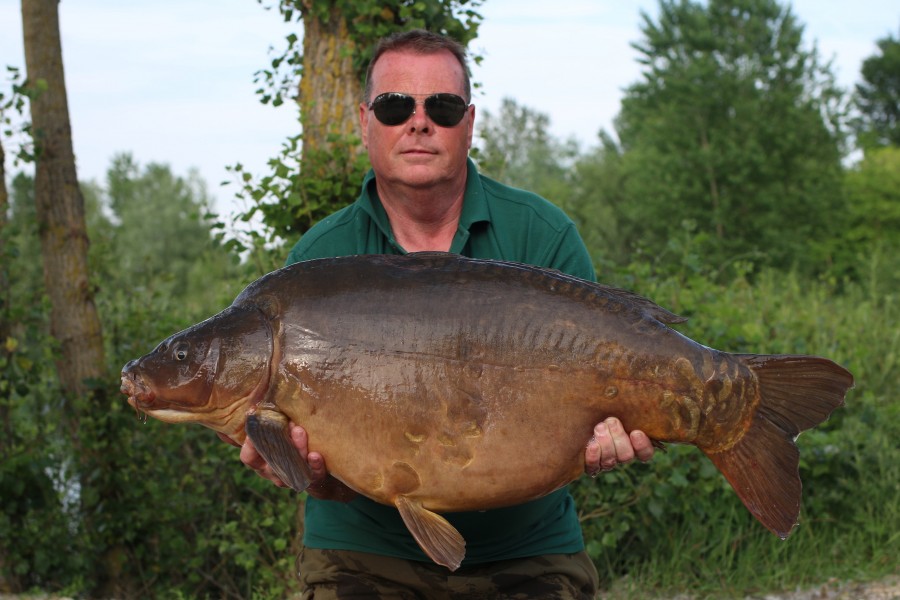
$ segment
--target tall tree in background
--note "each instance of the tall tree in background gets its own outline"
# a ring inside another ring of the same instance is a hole
[[[839,210],[842,143],[840,113],[842,97],[827,66],[820,65],[815,50],[803,50],[803,29],[790,10],[774,0],[711,0],[707,3],[661,0],[658,22],[643,14],[642,40],[634,45],[644,66],[642,81],[628,87],[616,125],[623,153],[622,189],[614,197],[620,227],[630,248],[644,247],[652,255],[663,254],[672,238],[687,229],[700,244],[700,252],[712,265],[722,265],[738,256],[784,266],[798,262],[805,268],[828,261],[828,241]],[[787,223],[793,235],[783,235]]]
[[[877,41],[880,54],[869,57],[863,63],[861,71],[863,82],[856,85],[856,104],[862,116],[855,122],[859,144],[864,148],[892,145],[900,147],[900,39],[889,36]]]
[[[900,254],[900,146],[887,146],[879,148],[868,148],[863,159],[848,170],[844,181],[849,217],[845,225],[842,251],[838,257],[837,271],[856,279],[868,278],[872,286],[879,285],[887,298],[900,288],[900,273],[896,267]]]
[[[497,116],[486,110],[480,114],[479,142],[477,153],[478,165],[485,173],[502,182],[534,192],[563,205],[569,195],[571,167],[578,153],[578,145],[574,139],[561,143],[550,134],[550,121],[549,116],[519,104],[511,98],[504,98]]]
[[[104,285],[97,298],[105,302],[112,293],[127,297],[134,293],[152,297],[157,304],[169,305],[172,313],[181,317],[205,318],[210,307],[220,308],[228,304],[238,292],[243,278],[235,257],[210,235],[212,198],[208,195],[205,184],[194,170],[183,177],[175,175],[167,164],[151,163],[141,167],[127,152],[113,157],[106,176],[106,189],[97,190],[98,208],[90,213],[88,225],[91,230],[92,248],[99,246],[97,253],[92,252],[94,272],[103,279]],[[104,222],[104,214],[110,215],[115,223]],[[103,311],[104,325],[110,315]]]
[[[22,0],[24,45],[28,85],[31,90],[31,115],[36,147],[35,196],[41,242],[46,288],[51,301],[51,331],[60,344],[61,353],[57,366],[61,385],[66,392],[79,395],[87,391],[86,380],[102,378],[105,365],[102,335],[88,270],[88,237],[86,232],[83,197],[77,180],[63,67],[58,14],[58,0]]]
[[[280,105],[288,98],[297,98],[302,133],[287,140],[280,155],[270,160],[271,174],[256,179],[239,164],[234,169],[242,179],[244,185],[238,194],[252,202],[247,218],[258,212],[275,236],[293,242],[321,218],[353,201],[358,194],[360,181],[369,164],[358,133],[358,105],[361,100],[365,68],[377,41],[390,33],[413,28],[423,28],[446,34],[465,44],[476,37],[480,16],[474,9],[484,0],[279,0],[278,9],[285,20],[302,22],[302,50],[297,34],[288,35],[286,51],[272,61],[272,69],[260,71],[262,102]]]
[[[109,411],[107,387],[100,385],[106,374],[105,349],[88,262],[89,239],[86,226],[84,198],[77,179],[62,57],[57,0],[22,0],[24,48],[27,75],[26,92],[29,96],[35,151],[35,204],[43,267],[45,290],[50,302],[50,331],[60,347],[55,361],[59,384],[65,397],[61,423],[72,444],[71,451],[76,458],[70,478],[78,484],[80,527],[88,538],[93,537],[92,552],[83,560],[97,564],[92,585],[103,597],[126,596],[130,585],[123,574],[124,542],[118,531],[122,524],[105,520],[103,506],[115,503],[121,495],[121,484],[116,481],[115,453],[110,453],[106,444],[114,445],[118,437],[111,421],[103,418]],[[91,440],[103,439],[91,447]]]

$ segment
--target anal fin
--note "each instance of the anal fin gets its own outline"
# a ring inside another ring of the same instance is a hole
[[[297,492],[302,492],[310,485],[311,477],[311,472],[306,462],[302,460],[292,442],[290,437],[289,420],[282,412],[266,409],[262,409],[253,414],[248,415],[246,423],[246,433],[259,453],[271,467],[273,471],[284,483]]]
[[[465,555],[465,541],[459,532],[443,517],[424,508],[421,503],[401,495],[396,498],[395,503],[405,524],[423,551],[436,563],[446,567],[452,571],[458,569]]]

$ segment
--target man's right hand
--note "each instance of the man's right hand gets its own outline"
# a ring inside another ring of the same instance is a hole
[[[298,425],[290,423],[290,437],[298,453],[298,460],[304,460],[309,465],[312,476],[310,485],[306,490],[309,495],[319,499],[346,502],[356,497],[357,493],[329,474],[326,468],[324,459],[320,453],[308,451],[308,437],[306,431]],[[288,487],[274,473],[263,457],[258,453],[251,440],[247,438],[241,447],[240,458],[242,462],[262,477],[271,481],[279,487]],[[231,440],[219,436],[225,441],[230,443]]]

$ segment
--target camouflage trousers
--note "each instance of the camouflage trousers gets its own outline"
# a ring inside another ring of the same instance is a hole
[[[297,560],[303,600],[354,600],[358,599],[425,600],[533,600],[592,600],[596,597],[599,583],[595,567],[585,552],[568,555],[548,555],[461,567],[455,573],[435,564],[349,551],[303,548]]]

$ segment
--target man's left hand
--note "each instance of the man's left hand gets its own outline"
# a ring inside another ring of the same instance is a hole
[[[593,477],[604,471],[610,471],[618,465],[631,462],[636,458],[643,462],[650,460],[654,453],[654,448],[650,439],[644,432],[637,430],[627,434],[619,418],[611,417],[595,426],[593,436],[586,446],[585,455],[585,472]]]

